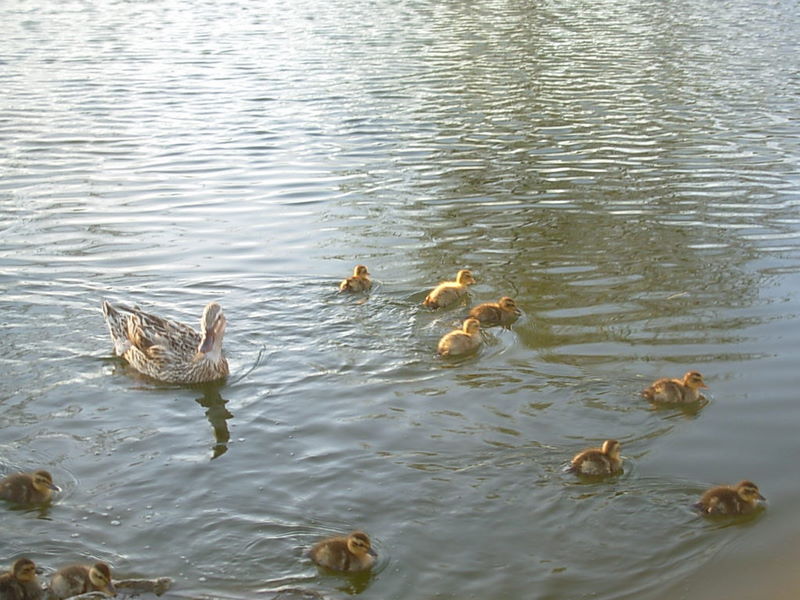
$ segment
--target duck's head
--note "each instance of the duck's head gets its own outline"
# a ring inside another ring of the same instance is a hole
[[[456,278],[456,282],[460,285],[469,285],[477,283],[470,270],[466,269],[458,271]]]
[[[621,447],[620,443],[616,440],[611,439],[604,441],[601,449],[604,454],[614,459],[619,459],[621,452]]]
[[[353,276],[358,277],[364,277],[369,276],[368,268],[364,265],[358,265],[354,268],[353,275]]]
[[[116,595],[116,590],[112,582],[110,567],[104,562],[100,562],[93,564],[89,571],[89,578],[93,586],[112,595]]]
[[[689,371],[684,375],[683,380],[683,384],[691,389],[708,388],[704,381],[701,373],[697,371]]]
[[[14,578],[21,582],[32,582],[36,580],[36,567],[33,561],[27,558],[20,558],[15,561],[12,566],[12,571]]]
[[[512,298],[506,296],[501,298],[498,302],[498,306],[503,310],[508,312],[512,312],[518,315],[521,313],[515,302]]]
[[[472,335],[477,334],[480,330],[480,321],[475,318],[468,318],[463,322],[462,327],[463,332]]]
[[[48,495],[53,491],[62,491],[59,487],[54,484],[51,474],[45,470],[37,470],[32,475],[32,483],[34,488],[41,493],[44,493]]]
[[[361,531],[357,531],[350,533],[347,537],[347,548],[353,555],[362,556],[369,554],[376,554],[372,551],[370,539],[367,534]]]
[[[206,354],[213,351],[217,352],[221,351],[222,342],[226,326],[226,320],[221,307],[217,302],[212,302],[206,305],[200,320],[201,326],[202,338],[197,352],[201,354]]]
[[[736,486],[736,491],[740,498],[746,502],[753,504],[760,500],[766,500],[759,490],[756,484],[747,480],[739,482]]]

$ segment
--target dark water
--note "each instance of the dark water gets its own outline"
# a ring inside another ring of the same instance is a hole
[[[0,370],[0,473],[46,466],[64,489],[50,508],[27,510],[0,507],[0,563],[27,554],[48,571],[68,562],[103,558],[119,576],[174,577],[173,598],[269,598],[279,588],[309,589],[329,598],[422,599],[735,598],[796,598],[800,491],[794,471],[798,456],[797,348],[800,343],[800,135],[800,70],[797,4],[788,1],[414,2],[30,2],[0,3]],[[230,321],[225,342],[233,373],[223,386],[179,387],[144,381],[114,358],[99,308],[101,298],[129,301],[194,324],[207,300],[220,300]],[[434,357],[435,342],[464,316],[464,308],[433,314],[418,306],[428,289],[463,266],[474,270],[473,303],[511,294],[526,313],[511,331],[492,331],[479,355],[452,363]],[[319,537],[355,528],[369,531],[382,558],[372,577],[338,578],[318,572],[303,553]],[[754,479],[769,500],[766,512],[744,522],[706,523],[688,508],[706,486]],[[654,410],[636,395],[650,380],[699,368],[710,385],[709,403],[698,411]],[[619,479],[580,483],[561,470],[574,452],[611,436],[621,440],[627,468]],[[362,261],[380,282],[368,298],[341,297],[336,283]]]

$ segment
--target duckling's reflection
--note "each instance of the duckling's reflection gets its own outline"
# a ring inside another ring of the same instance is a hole
[[[219,391],[219,387],[213,386],[205,389],[204,394],[201,398],[197,398],[196,402],[207,409],[205,413],[214,431],[215,443],[212,447],[212,460],[219,457],[227,451],[230,434],[228,427],[227,420],[231,419],[234,415],[226,409],[227,400],[223,399]]]

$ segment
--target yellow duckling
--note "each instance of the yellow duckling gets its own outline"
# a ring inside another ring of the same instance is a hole
[[[424,305],[430,308],[444,308],[460,301],[467,293],[468,286],[477,283],[470,270],[464,269],[457,272],[456,281],[446,281],[441,283],[434,289],[430,292],[423,302]]]
[[[340,283],[339,288],[340,292],[350,291],[351,292],[360,292],[369,290],[372,284],[367,267],[363,265],[357,265],[354,269],[352,276],[345,279]]]
[[[507,328],[517,320],[522,313],[517,307],[515,301],[509,297],[505,296],[495,303],[483,303],[472,308],[469,313],[470,317],[478,319],[482,327],[487,328],[498,326]]]
[[[370,540],[366,533],[359,531],[355,531],[346,536],[328,538],[317,543],[312,547],[309,553],[310,557],[316,564],[333,570],[345,572],[355,572],[367,570],[373,566],[377,554],[372,550]]]
[[[103,562],[98,562],[91,566],[85,565],[73,565],[61,568],[52,576],[50,586],[51,595],[58,600],[63,600],[70,597],[94,591],[100,591],[115,596],[116,590],[111,578],[111,572],[109,566]]]
[[[740,515],[747,514],[756,509],[760,501],[766,500],[752,481],[744,480],[733,486],[716,486],[704,492],[699,501],[694,506],[704,514],[709,515]]]
[[[606,440],[601,447],[587,449],[579,453],[572,459],[570,469],[577,474],[598,476],[599,475],[609,475],[621,472],[622,468],[621,447],[620,443],[616,440]]]
[[[25,504],[37,504],[49,501],[53,491],[60,491],[59,487],[54,485],[51,474],[45,470],[38,470],[31,473],[18,473],[10,475],[0,481],[0,498],[14,503]]]
[[[454,330],[444,335],[439,341],[437,350],[440,355],[445,356],[459,356],[470,353],[478,349],[482,341],[480,331],[480,321],[475,318],[469,318],[464,321],[461,329]]]
[[[33,561],[27,558],[19,558],[14,562],[10,571],[0,576],[0,599],[5,600],[38,600],[43,596],[43,591],[37,579],[35,565]]]
[[[656,402],[673,403],[689,403],[697,401],[703,397],[699,390],[708,386],[704,383],[702,374],[697,371],[689,371],[681,379],[665,378],[659,379],[642,391],[642,395],[649,400]]]

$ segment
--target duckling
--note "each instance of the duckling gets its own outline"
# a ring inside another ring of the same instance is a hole
[[[702,374],[697,371],[689,371],[684,375],[682,379],[662,378],[657,380],[642,392],[643,397],[655,402],[674,403],[689,403],[697,401],[703,397],[699,389],[708,387],[704,382]]]
[[[38,470],[31,473],[18,473],[10,475],[0,480],[0,498],[17,504],[37,504],[49,501],[53,491],[60,491],[59,487],[54,485],[51,474],[45,470]]]
[[[372,550],[370,540],[366,533],[358,530],[345,536],[328,538],[317,543],[312,547],[309,553],[311,559],[318,565],[334,570],[346,572],[354,572],[367,570],[373,566],[377,554]]]
[[[495,303],[483,303],[472,308],[468,316],[478,319],[482,327],[487,328],[498,326],[498,325],[508,329],[519,317],[521,312],[517,307],[514,300],[510,297],[504,296]]]
[[[621,447],[620,443],[616,440],[606,440],[600,448],[589,448],[575,455],[571,462],[570,470],[576,473],[584,475],[609,475],[621,472],[622,468]]]
[[[746,479],[733,486],[716,486],[704,492],[699,501],[694,506],[702,513],[708,515],[741,515],[750,513],[757,508],[759,501],[766,500],[754,483]]]
[[[455,281],[446,281],[441,283],[434,289],[430,292],[422,304],[432,309],[443,308],[458,302],[467,294],[467,286],[477,283],[470,270],[465,269],[458,271]]]
[[[369,290],[372,284],[367,267],[363,265],[357,265],[354,269],[352,276],[345,279],[339,284],[339,291],[342,292],[348,291],[353,292],[360,292]]]
[[[478,349],[482,341],[480,331],[480,321],[475,318],[469,318],[464,321],[461,329],[454,330],[444,335],[439,341],[437,350],[440,355],[445,356],[459,356],[470,353]]]
[[[70,597],[94,591],[100,591],[115,596],[116,590],[111,578],[111,572],[109,566],[103,562],[98,562],[93,565],[73,565],[61,568],[52,576],[50,587],[51,595],[58,600],[63,600]]]
[[[10,571],[0,576],[0,600],[38,600],[43,596],[43,591],[37,579],[36,572],[36,567],[33,561],[27,558],[19,558],[14,562]]]

